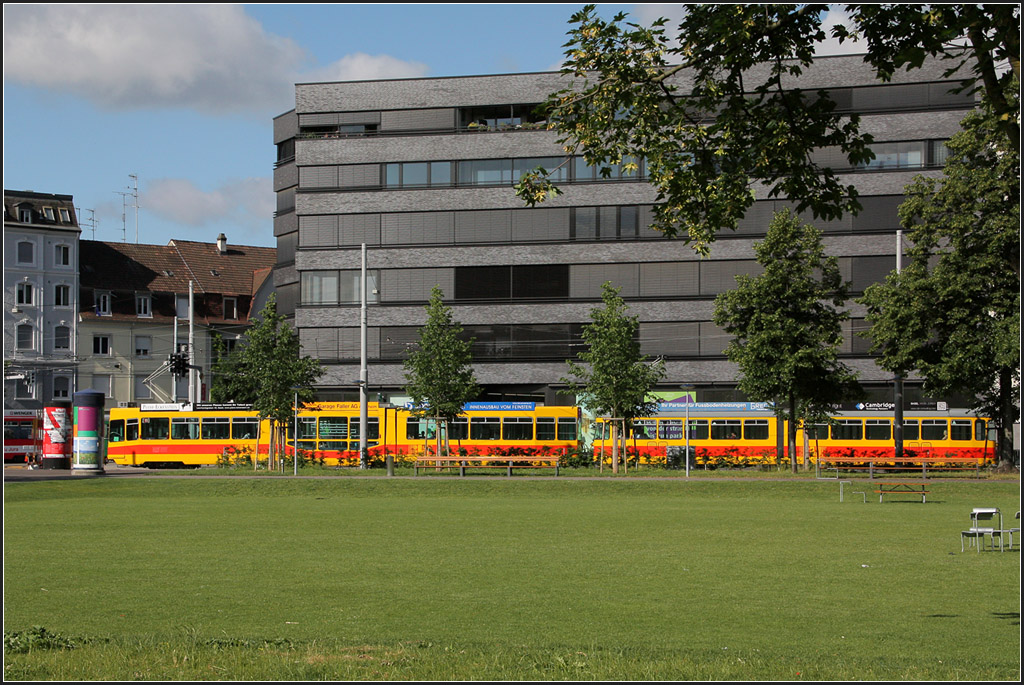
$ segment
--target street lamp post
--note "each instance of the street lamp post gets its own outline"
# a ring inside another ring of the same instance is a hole
[[[389,402],[378,404],[384,411],[384,429],[383,434],[387,476],[394,476],[394,459],[387,442],[387,431],[388,411],[397,409]],[[396,437],[396,442],[397,444],[397,435]]]

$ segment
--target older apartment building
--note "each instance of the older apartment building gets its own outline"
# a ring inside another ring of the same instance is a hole
[[[277,262],[274,278],[282,310],[293,317],[306,353],[320,359],[328,370],[321,380],[322,396],[351,396],[360,373],[360,245],[367,245],[369,274],[368,345],[370,390],[385,399],[403,393],[402,361],[425,319],[424,304],[437,284],[473,343],[476,375],[485,388],[483,399],[518,399],[559,404],[573,401],[558,393],[566,359],[575,357],[590,310],[599,304],[602,283],[615,283],[639,320],[642,351],[666,359],[665,391],[694,386],[700,401],[735,400],[736,369],[723,355],[728,338],[712,322],[714,296],[734,286],[735,275],[759,272],[752,245],[765,234],[771,215],[789,203],[760,197],[736,233],[723,234],[703,260],[681,241],[669,240],[647,227],[655,194],[642,173],[601,178],[579,158],[559,168],[563,194],[536,208],[525,208],[512,189],[520,174],[539,165],[552,169],[564,160],[554,132],[547,131],[534,108],[566,83],[559,73],[534,73],[491,76],[297,84],[295,109],[274,119]],[[897,215],[903,188],[915,174],[940,174],[947,141],[974,103],[970,95],[952,93],[942,65],[933,64],[880,84],[858,56],[820,59],[794,85],[806,89],[827,89],[842,109],[861,114],[863,129],[874,135],[876,160],[863,168],[843,169],[844,179],[858,186],[864,209],[858,216],[816,224],[825,232],[827,250],[838,257],[855,297],[895,268]],[[853,302],[842,353],[873,397],[891,398],[891,377],[876,366],[857,330],[864,329],[864,310]]]
[[[214,339],[221,338],[229,352],[250,325],[250,317],[261,309],[262,292],[271,285],[270,272],[275,260],[275,248],[230,245],[222,233],[216,243],[172,240],[166,245],[153,245],[91,241],[81,241],[81,304],[79,312],[79,389],[101,390],[107,398],[107,406],[149,402],[200,401],[208,398]],[[194,345],[196,366],[201,367],[192,378],[193,396],[189,397],[189,377],[175,379],[166,368],[170,353],[189,350],[190,338]],[[190,285],[195,315],[189,313]]]
[[[69,401],[73,392],[76,367],[78,294],[79,287],[78,256],[80,231],[72,196],[4,189],[4,409],[38,410],[49,401]]]

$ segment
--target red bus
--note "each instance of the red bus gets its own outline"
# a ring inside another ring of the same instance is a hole
[[[39,417],[37,412],[33,410],[4,410],[4,464],[34,463],[40,455],[41,440],[39,428]]]

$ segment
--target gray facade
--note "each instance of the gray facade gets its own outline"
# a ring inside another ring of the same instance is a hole
[[[403,394],[402,358],[425,319],[424,307],[433,284],[440,285],[455,317],[474,339],[475,371],[489,398],[514,397],[566,404],[556,392],[605,281],[616,284],[639,321],[643,352],[666,359],[665,390],[693,384],[702,400],[732,399],[737,370],[721,354],[729,339],[711,323],[715,295],[733,286],[736,274],[758,272],[752,245],[764,233],[772,213],[788,203],[760,198],[736,232],[721,235],[703,260],[681,241],[667,239],[647,228],[655,191],[639,177],[600,179],[575,159],[564,167],[563,194],[535,208],[525,208],[511,187],[521,171],[564,159],[555,135],[531,115],[531,107],[565,84],[559,73],[296,85],[296,109],[275,119],[278,262],[273,278],[283,312],[293,315],[306,353],[321,359],[327,370],[320,383],[325,396],[353,393],[359,373],[359,276],[361,244],[367,245],[371,284],[368,317],[369,384],[372,392]],[[940,64],[900,75],[890,84],[880,85],[859,57],[823,58],[801,78],[800,88],[828,88],[840,106],[862,114],[862,128],[875,137],[876,163],[868,169],[849,170],[843,180],[857,185],[865,209],[860,215],[822,224],[829,252],[837,256],[855,296],[895,268],[897,211],[903,187],[917,174],[940,174],[944,145],[973,103],[969,96],[951,94]],[[855,334],[864,327],[864,309],[853,302],[842,355],[873,394],[889,394],[891,378],[870,359],[867,341]]]
[[[38,410],[53,403],[69,401],[76,389],[79,286],[79,243],[80,231],[72,196],[24,191],[4,190],[4,409]]]

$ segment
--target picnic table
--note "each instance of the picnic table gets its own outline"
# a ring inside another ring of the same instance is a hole
[[[927,487],[927,481],[920,480],[910,481],[902,480],[904,481],[873,481],[877,488],[874,493],[879,495],[879,500],[881,504],[885,495],[920,495],[922,503],[926,503]]]

